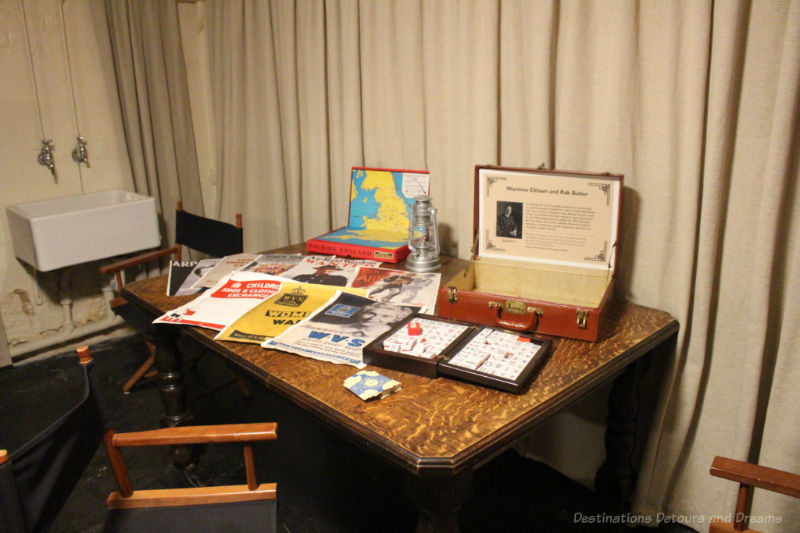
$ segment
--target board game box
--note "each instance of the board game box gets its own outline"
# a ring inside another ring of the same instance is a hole
[[[351,189],[348,226],[306,241],[306,248],[309,253],[319,253],[375,260],[394,263],[402,261],[408,254],[408,232],[411,211],[415,197],[429,194],[429,171],[401,170],[354,167],[351,174]]]
[[[422,314],[415,314],[373,341],[364,348],[363,355],[365,363],[433,378],[441,376],[458,379],[505,391],[519,394],[534,378],[537,370],[544,361],[551,348],[552,340],[517,332]]]

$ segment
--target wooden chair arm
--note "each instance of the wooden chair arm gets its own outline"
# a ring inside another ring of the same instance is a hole
[[[800,475],[737,460],[716,456],[713,461],[710,471],[711,475],[738,482],[744,485],[761,488],[795,497],[800,499]]]
[[[256,441],[277,440],[277,423],[251,423],[208,426],[195,426],[173,427],[147,431],[115,434],[113,430],[107,431],[104,437],[104,443],[115,478],[120,489],[119,493],[121,498],[130,498],[133,492],[128,474],[120,451],[120,447],[142,446],[237,442],[243,444],[244,459],[247,481],[246,490],[256,491],[259,487],[256,477],[252,443]]]
[[[274,483],[259,484],[253,491],[245,485],[221,486],[174,489],[136,490],[128,497],[124,497],[118,492],[112,492],[107,499],[107,506],[111,509],[128,509],[188,505],[193,505],[270,500],[276,499],[278,486]]]
[[[145,263],[173,254],[178,255],[180,250],[181,245],[177,244],[169,248],[161,249],[149,252],[132,257],[110,264],[101,266],[99,269],[100,273],[104,275],[118,272],[137,265]]]
[[[188,444],[235,442],[250,442],[272,440],[277,440],[277,423],[251,423],[249,424],[238,424],[203,426],[187,426],[166,428],[137,432],[119,433],[113,435],[111,443],[116,447]]]

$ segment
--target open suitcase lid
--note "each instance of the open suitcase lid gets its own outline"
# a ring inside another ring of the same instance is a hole
[[[473,260],[477,257],[606,270],[614,274],[618,237],[623,176],[542,169],[527,169],[477,165],[475,169],[475,246],[473,250]]]

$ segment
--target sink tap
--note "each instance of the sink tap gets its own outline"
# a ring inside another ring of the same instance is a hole
[[[82,136],[77,136],[77,145],[72,153],[72,157],[75,162],[79,163],[86,163],[87,168],[90,168],[90,165],[88,157],[87,143],[86,138]]]
[[[54,177],[56,173],[53,153],[54,149],[53,141],[49,139],[42,140],[42,146],[37,158],[38,163],[49,168]]]

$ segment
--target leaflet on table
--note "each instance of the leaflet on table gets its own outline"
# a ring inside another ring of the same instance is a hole
[[[201,292],[202,288],[195,287],[196,282],[202,278],[204,274],[213,268],[219,260],[214,258],[197,261],[171,261],[170,264],[167,288],[167,296],[179,296],[195,294]]]
[[[411,306],[398,306],[393,304],[378,302],[359,296],[338,291],[334,297],[307,318],[289,328],[277,337],[264,341],[262,347],[282,350],[315,359],[340,364],[349,364],[360,368],[364,367],[362,352],[364,346],[418,309]]]
[[[220,340],[260,344],[265,340],[276,336],[308,316],[314,311],[329,301],[340,289],[336,287],[314,284],[296,282],[279,278],[270,278],[282,284],[280,290],[242,315],[214,338]],[[366,289],[342,288],[342,291],[366,297]]]
[[[166,292],[167,296],[175,296],[186,279],[197,264],[197,261],[188,261],[184,262],[174,261],[170,261],[169,267],[167,287]]]
[[[267,275],[249,272],[232,272],[225,277],[214,287],[206,291],[191,302],[170,311],[155,320],[154,323],[162,323],[197,326],[221,331],[238,318],[262,301],[278,292],[281,287],[281,283],[272,279]]]
[[[304,254],[297,253],[295,254],[266,254],[260,255],[249,264],[241,270],[274,275],[278,275],[293,267],[302,260]]]
[[[350,286],[358,274],[358,267],[363,266],[376,267],[382,263],[377,261],[353,259],[333,256],[320,256],[306,256],[296,265],[284,272],[279,276],[301,282],[337,286]]]
[[[351,286],[357,288],[369,288],[369,298],[377,301],[386,302],[402,305],[411,305],[420,307],[422,313],[434,313],[441,274],[437,273],[418,273],[371,267],[361,266]]]
[[[232,272],[240,270],[252,262],[258,257],[258,254],[241,253],[223,257],[218,260],[214,267],[209,270],[199,279],[195,280],[194,287],[199,289],[210,288],[216,285],[223,277]]]

